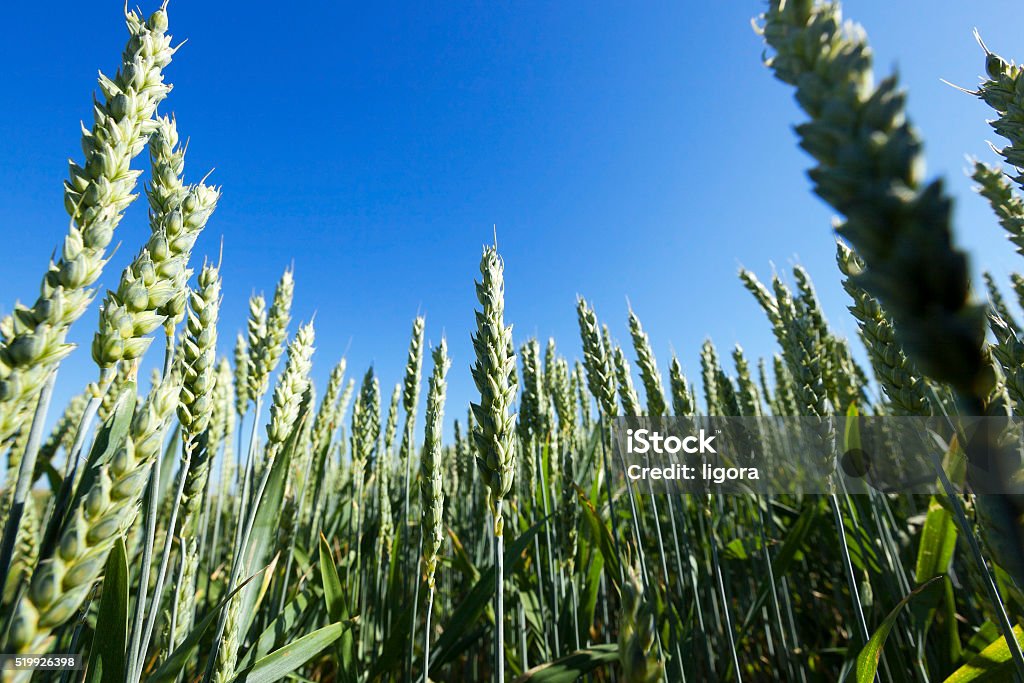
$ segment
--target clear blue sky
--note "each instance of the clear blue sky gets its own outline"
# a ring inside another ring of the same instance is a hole
[[[182,134],[191,138],[187,170],[193,182],[212,168],[225,197],[196,249],[198,261],[224,247],[223,352],[244,324],[247,296],[255,289],[270,292],[282,269],[294,262],[297,281],[295,317],[302,321],[316,313],[318,380],[346,350],[353,377],[374,363],[387,393],[400,378],[412,317],[425,312],[431,343],[447,334],[452,356],[449,414],[462,414],[473,393],[469,372],[477,260],[495,225],[506,264],[507,315],[519,341],[556,336],[564,353],[578,355],[575,294],[587,295],[621,341],[627,342],[627,296],[649,331],[663,366],[674,348],[695,378],[699,343],[710,334],[724,354],[738,341],[755,357],[774,350],[764,317],[735,277],[741,263],[763,276],[798,261],[811,271],[833,325],[851,335],[855,331],[836,274],[830,210],[810,194],[805,171],[811,161],[796,147],[792,125],[802,120],[788,87],[776,82],[761,64],[762,44],[749,25],[761,2],[532,3],[526,2],[371,3],[231,2],[176,0],[170,6],[171,34],[188,41],[166,72],[175,89],[160,111],[177,115]],[[6,95],[0,114],[0,231],[4,245],[0,313],[17,299],[32,300],[48,258],[67,228],[60,192],[68,157],[80,158],[78,120],[89,119],[97,69],[114,70],[126,36],[119,1],[11,3],[0,31],[0,88]],[[993,160],[984,104],[939,82],[941,77],[970,88],[983,70],[982,54],[970,34],[976,25],[991,48],[1009,57],[1024,58],[1024,5],[1017,1],[935,2],[849,0],[845,13],[866,25],[882,72],[897,66],[910,93],[911,114],[927,140],[929,174],[945,174],[957,199],[957,239],[972,251],[975,273],[988,266],[1002,279],[1021,264],[964,174],[966,153]],[[84,344],[65,365],[58,397],[65,398],[95,376],[87,349],[98,315],[91,309],[74,328],[73,339]],[[122,246],[103,275],[109,287],[148,234],[143,201],[136,203],[116,235]]]

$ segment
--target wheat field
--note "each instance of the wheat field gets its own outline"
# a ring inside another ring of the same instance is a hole
[[[709,338],[699,350],[700,378],[686,378],[680,358],[658,355],[638,316],[629,312],[629,340],[617,342],[585,297],[575,302],[583,355],[569,358],[554,339],[519,338],[505,313],[504,262],[496,245],[483,246],[478,272],[467,266],[466,285],[477,301],[471,367],[452,366],[444,337],[423,317],[413,318],[403,380],[383,388],[377,372],[316,355],[316,320],[294,320],[290,308],[298,281],[287,268],[271,292],[250,298],[247,327],[233,339],[220,326],[221,260],[192,249],[203,230],[214,231],[220,191],[189,169],[164,70],[175,56],[166,4],[147,17],[126,9],[127,39],[116,74],[101,75],[90,126],[63,187],[70,224],[42,277],[38,299],[0,320],[0,448],[6,468],[0,499],[0,637],[3,681],[175,682],[370,681],[948,681],[1024,681],[1024,490],[1015,471],[999,494],[982,493],[964,473],[937,471],[935,494],[908,494],[650,495],[631,482],[613,453],[615,417],[812,417],[830,442],[849,440],[834,421],[849,416],[935,417],[1024,416],[1024,274],[1011,276],[1012,302],[988,273],[981,292],[956,241],[950,198],[940,181],[921,178],[922,148],[896,77],[875,78],[867,36],[832,1],[772,0],[754,25],[781,98],[793,93],[803,113],[796,132],[810,159],[812,190],[836,212],[836,258],[839,277],[860,339],[844,339],[824,317],[810,274],[802,266],[766,281],[743,269],[738,279],[762,308],[778,344],[771,358],[748,358],[740,346],[721,352]],[[974,92],[1000,140],[999,163],[972,162],[972,179],[1016,250],[1024,252],[1024,70],[981,45],[986,76]],[[98,315],[91,348],[96,378],[63,407],[52,401],[72,325],[89,326]],[[97,291],[114,243],[136,253],[111,290]],[[119,225],[126,208],[145,194],[150,233]],[[471,378],[477,394],[469,406],[445,401],[451,376]],[[973,467],[983,455],[953,438],[949,451]],[[333,367],[323,387],[309,379],[314,362]],[[151,377],[139,370],[144,358],[156,359]]]

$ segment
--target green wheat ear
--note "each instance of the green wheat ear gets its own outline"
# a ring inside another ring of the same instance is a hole
[[[890,408],[895,415],[930,415],[931,410],[927,397],[927,386],[898,343],[892,322],[877,300],[856,284],[856,276],[863,271],[863,263],[844,243],[837,241],[837,264],[843,276],[842,285],[852,301],[849,310],[857,321],[863,342],[876,377],[889,401]]]
[[[741,415],[751,417],[760,417],[762,413],[761,400],[758,389],[751,376],[749,364],[741,347],[737,344],[734,348],[732,354],[737,374],[738,393],[737,398]]]
[[[298,419],[308,386],[314,348],[315,332],[311,322],[301,326],[288,347],[288,359],[284,370],[276,384],[270,408],[270,421],[267,427],[267,463],[272,462],[291,434]]]
[[[236,426],[234,409],[235,393],[231,363],[227,359],[222,357],[218,362],[215,373],[213,390],[212,394],[213,400],[209,440],[210,448],[216,450],[223,443],[226,451],[231,449],[231,444],[227,441],[234,432]]]
[[[543,423],[544,406],[547,401],[544,385],[544,378],[540,360],[540,348],[537,339],[531,339],[520,347],[520,351],[522,382],[519,403],[518,435],[526,445],[536,438],[543,438],[545,430]],[[533,467],[527,467],[528,472],[534,472]]]
[[[424,341],[425,317],[418,316],[414,319],[407,358],[406,371],[403,380],[402,404],[407,417],[414,419],[420,391]]]
[[[249,341],[250,353],[249,376],[250,394],[254,397],[262,396],[267,390],[270,376],[276,368],[284,349],[294,291],[294,278],[290,269],[284,272],[278,284],[262,330],[258,330],[259,310],[253,311],[250,319],[258,323],[255,335],[251,328]]]
[[[158,118],[158,128],[150,143],[154,177],[147,192],[150,203],[150,218],[153,234],[147,248],[157,265],[157,269],[161,277],[172,284],[173,292],[170,298],[161,304],[157,310],[164,318],[165,331],[170,337],[175,326],[184,318],[188,288],[186,283],[192,272],[187,266],[194,244],[210,218],[220,198],[221,190],[201,184],[186,187],[182,181],[184,150],[178,148],[178,136],[174,119]]]
[[[640,401],[632,380],[632,369],[621,347],[615,346],[613,354],[613,363],[615,370],[616,382],[624,415],[629,416],[640,416],[642,412]]]
[[[583,366],[586,371],[586,385],[596,400],[603,415],[610,418],[615,415],[615,385],[613,377],[614,371],[610,357],[611,350],[604,345],[594,309],[580,296],[577,301],[577,314],[584,355]],[[581,400],[581,404],[588,405],[589,402]]]
[[[683,372],[682,367],[677,357],[673,355],[670,365],[670,383],[674,415],[678,417],[687,417],[695,415],[696,409],[688,382]]]
[[[246,395],[251,402],[257,402],[265,393],[267,389],[267,379],[263,377],[259,358],[260,350],[264,343],[264,339],[267,335],[267,314],[265,297],[261,294],[255,294],[249,298],[249,311],[247,321],[247,336],[245,342],[246,353],[244,371],[237,371],[240,379],[244,377],[246,384],[246,390],[239,393]],[[236,353],[240,350],[241,344],[236,342]]]
[[[631,309],[629,315],[629,327],[634,349],[637,355],[637,363],[647,399],[647,412],[653,418],[661,417],[667,413],[667,406],[665,400],[665,393],[662,379],[649,337],[644,330],[638,317]]]
[[[575,360],[570,378],[573,392],[577,399],[579,406],[581,425],[588,433],[593,425],[592,402],[588,392],[587,374],[584,365],[579,360]]]
[[[522,446],[523,458],[522,469],[526,484],[530,488],[535,487],[538,470],[536,446],[547,438],[548,427],[546,423],[548,398],[544,386],[544,380],[540,357],[540,347],[536,339],[531,339],[520,347],[520,361],[522,378],[521,385],[517,431]]]
[[[445,379],[451,363],[448,357],[446,342],[443,338],[433,352],[434,367],[429,383],[424,441],[420,471],[421,500],[423,505],[422,522],[424,546],[423,551],[428,587],[433,590],[438,556],[444,537],[444,493],[441,466],[442,449],[441,444],[446,386]]]
[[[644,589],[639,568],[630,564],[622,587],[618,637],[619,659],[622,667],[623,679],[627,683],[653,683],[664,680],[664,665],[660,659],[655,641],[656,630],[654,608]]]
[[[980,85],[977,95],[996,112],[997,117],[989,122],[995,132],[1006,139],[1010,144],[996,151],[1013,167],[1018,169],[1018,175],[1013,179],[1024,188],[1024,175],[1020,174],[1019,169],[1024,168],[1024,70],[1021,66],[1008,61],[989,51],[976,32],[978,40],[985,52],[985,69],[987,77]]]
[[[558,459],[561,464],[561,499],[560,530],[565,542],[563,561],[569,575],[573,576],[578,546],[578,527],[580,515],[580,509],[575,487],[576,481],[576,458],[577,408],[571,380],[571,372],[567,361],[561,357],[553,359],[549,371],[552,400],[558,420]]]
[[[551,399],[558,423],[559,442],[563,449],[571,449],[573,445],[571,440],[577,431],[578,418],[576,400],[573,390],[572,375],[568,362],[565,358],[557,357],[552,361],[551,368],[546,374],[550,379],[550,387]]]
[[[185,336],[182,341],[181,364],[183,379],[178,411],[178,418],[186,441],[193,442],[208,429],[213,406],[212,397],[215,380],[217,331],[217,324],[221,292],[221,282],[217,268],[207,265],[200,274],[197,288],[189,297],[188,317]]]
[[[337,428],[340,416],[338,414],[347,364],[343,357],[333,368],[328,380],[327,387],[313,423],[313,439],[312,446],[314,454],[318,457],[326,456],[325,450],[331,441]]]
[[[793,379],[788,370],[781,354],[773,354],[773,371],[776,382],[776,406],[774,410],[776,415],[791,416],[798,416],[802,414],[798,407]]]
[[[976,189],[979,194],[986,199],[1008,237],[1017,249],[1018,254],[1024,255],[1024,201],[1009,183],[1005,174],[1000,168],[975,160],[971,178],[977,183]]]
[[[996,341],[992,346],[993,357],[997,360],[1003,371],[1005,387],[1015,406],[1016,415],[1024,415],[1024,345],[1015,331],[999,315],[991,315],[990,320],[990,326]]]
[[[89,131],[83,128],[82,145],[85,158],[84,166],[72,161],[64,188],[64,203],[72,222],[56,261],[51,262],[41,284],[39,297],[31,307],[17,305],[0,342],[0,443],[19,430],[21,417],[38,395],[47,376],[74,347],[65,341],[69,328],[85,311],[95,295],[93,287],[107,262],[107,249],[126,208],[136,199],[133,193],[140,171],[130,169],[131,161],[140,153],[156,127],[153,117],[157,107],[172,88],[163,82],[163,69],[169,64],[175,50],[170,47],[167,12],[162,8],[145,21],[135,12],[125,12],[130,36],[118,71],[113,78],[100,74],[99,82],[102,98],[94,99],[94,125]]]
[[[405,414],[403,430],[399,448],[399,462],[404,465],[403,487],[404,491],[403,510],[403,524],[410,524],[410,495],[412,471],[412,456],[414,449],[414,433],[418,407],[421,381],[424,340],[425,318],[418,315],[413,322],[402,385],[402,404]]]
[[[390,564],[392,557],[392,546],[395,535],[391,500],[392,448],[397,430],[398,408],[400,403],[402,390],[401,384],[396,384],[392,393],[380,447],[381,455],[378,459],[376,468],[378,505],[377,514],[379,520],[378,543],[379,550],[386,564]]]
[[[829,2],[772,0],[763,17],[762,37],[774,53],[765,61],[779,80],[796,87],[796,100],[811,120],[796,127],[803,147],[819,163],[810,173],[815,192],[846,218],[835,228],[865,262],[866,268],[854,281],[883,304],[892,317],[902,346],[928,376],[953,385],[974,411],[980,410],[992,382],[991,366],[982,349],[985,330],[984,308],[971,300],[967,257],[952,244],[952,205],[940,179],[927,184],[922,181],[922,144],[905,114],[905,99],[894,76],[874,84],[871,53],[862,29],[843,22],[838,4]]]
[[[353,412],[351,442],[353,471],[361,485],[368,470],[372,467],[378,450],[381,427],[380,422],[380,390],[379,383],[371,366],[364,376],[360,391]]]
[[[1020,330],[1019,326],[1011,312],[992,274],[988,271],[983,271],[982,276],[989,299],[989,304],[991,312],[999,316],[1012,329],[1016,331]]]
[[[247,340],[240,332],[236,338],[233,357],[234,362],[235,410],[236,414],[240,416],[244,415],[247,409],[249,400],[249,387],[248,376],[249,356]]]
[[[152,464],[164,443],[165,431],[177,407],[179,390],[178,379],[173,376],[153,387],[143,404],[135,411],[126,442],[108,462],[99,468],[89,488],[76,502],[61,532],[56,550],[51,557],[42,559],[32,576],[29,589],[16,608],[7,642],[8,652],[46,652],[54,630],[74,617],[102,571],[106,558],[117,537],[131,527],[136,517]]]
[[[725,371],[723,368],[718,368],[715,378],[716,391],[721,412],[723,416],[736,417],[741,415],[741,410],[737,390],[733,380]]]
[[[472,403],[472,411],[476,421],[473,436],[479,470],[484,483],[488,490],[488,504],[494,515],[494,533],[501,536],[503,527],[502,502],[510,492],[515,471],[514,415],[511,411],[516,389],[515,358],[512,348],[512,328],[504,324],[504,292],[503,263],[494,247],[485,247],[480,265],[481,279],[475,286],[480,308],[476,313],[477,330],[472,339],[476,360],[472,368],[472,375],[480,396],[480,403]]]
[[[210,440],[211,417],[222,412],[216,405],[215,389],[218,379],[216,360],[217,326],[221,294],[221,281],[217,268],[207,264],[199,276],[197,289],[190,294],[185,334],[182,340],[182,361],[181,366],[182,382],[177,413],[185,449],[192,454],[186,475],[179,528],[180,532],[190,532],[198,522],[198,513],[209,475],[211,457],[218,442]]]
[[[544,392],[550,397],[553,392],[553,375],[555,362],[557,358],[556,342],[553,337],[549,337],[545,348],[543,366],[543,384]]]
[[[382,440],[382,450],[390,458],[393,450],[397,433],[398,419],[398,413],[402,395],[402,387],[401,383],[396,383],[393,389],[388,409]]]
[[[701,374],[707,415],[721,415],[721,406],[718,391],[718,376],[721,369],[716,348],[710,339],[706,339],[701,346],[700,356]]]

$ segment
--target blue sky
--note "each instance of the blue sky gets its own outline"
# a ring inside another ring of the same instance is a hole
[[[664,366],[673,348],[695,379],[699,344],[710,335],[724,354],[738,341],[754,357],[774,350],[765,318],[735,277],[741,263],[764,277],[797,261],[810,269],[833,325],[850,335],[856,331],[836,275],[830,209],[812,196],[804,173],[811,160],[797,148],[791,126],[802,120],[788,87],[776,82],[761,64],[762,44],[749,25],[762,2],[537,3],[533,2],[353,3],[210,2],[175,0],[170,7],[171,34],[187,41],[166,73],[176,87],[160,111],[176,114],[182,134],[190,138],[187,174],[195,182],[210,170],[225,195],[195,253],[215,257],[224,239],[222,351],[229,352],[252,290],[271,291],[283,268],[294,263],[297,280],[295,318],[317,317],[317,379],[346,352],[352,377],[374,364],[386,393],[400,379],[412,317],[424,312],[431,343],[446,334],[452,354],[449,413],[461,415],[474,394],[470,376],[474,289],[481,246],[496,232],[506,264],[507,316],[518,338],[555,336],[564,354],[578,355],[575,294],[588,296],[620,341],[627,342],[627,298],[642,319]],[[0,33],[0,87],[8,96],[0,112],[0,229],[5,247],[0,312],[9,311],[14,299],[32,300],[50,254],[67,229],[60,191],[68,157],[80,158],[78,120],[89,118],[97,68],[113,72],[126,36],[119,1],[16,3],[9,5]],[[977,26],[991,48],[1009,58],[1024,58],[1024,5],[1009,0],[920,2],[849,0],[845,14],[867,26],[881,72],[897,67],[910,94],[910,113],[926,138],[929,175],[945,175],[957,200],[957,240],[972,252],[974,273],[989,267],[1002,281],[1021,264],[965,175],[965,153],[993,160],[984,104],[939,82],[941,77],[971,88],[983,70],[983,57],[970,32]],[[87,351],[98,313],[91,309],[73,329],[72,339],[83,344],[62,370],[58,399],[69,397],[96,374]],[[135,204],[116,235],[122,245],[101,280],[110,287],[148,234],[143,201]]]

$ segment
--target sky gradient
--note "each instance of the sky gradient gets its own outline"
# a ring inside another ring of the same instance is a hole
[[[176,114],[182,136],[190,138],[186,178],[193,183],[215,168],[210,181],[223,186],[223,199],[195,250],[197,264],[223,250],[222,352],[228,353],[243,324],[251,291],[271,292],[283,268],[295,265],[295,321],[317,317],[316,377],[320,383],[342,353],[356,379],[373,363],[385,394],[401,379],[412,318],[425,313],[429,343],[447,335],[452,359],[448,414],[461,416],[474,394],[469,369],[480,246],[496,237],[506,264],[507,318],[517,339],[556,337],[563,354],[579,355],[574,298],[583,293],[625,346],[627,298],[649,332],[664,371],[673,350],[696,381],[699,344],[710,335],[723,356],[738,342],[755,358],[775,351],[767,321],[735,275],[740,264],[765,278],[798,262],[809,268],[832,324],[847,335],[855,333],[834,263],[833,212],[811,194],[805,172],[812,161],[797,147],[792,126],[802,120],[789,87],[775,81],[761,62],[762,44],[749,22],[764,6],[758,2],[691,3],[477,2],[282,3],[173,1],[169,32],[186,43],[166,72],[174,88],[160,112]],[[5,247],[0,288],[0,314],[17,299],[32,302],[48,258],[67,230],[60,189],[68,157],[81,159],[78,120],[89,120],[97,68],[113,72],[126,36],[118,1],[14,4],[0,30],[0,86],[9,99],[0,110],[0,229]],[[847,1],[845,14],[866,26],[881,74],[898,67],[914,121],[925,137],[929,176],[943,174],[956,198],[957,241],[972,253],[973,273],[990,268],[1001,282],[1021,264],[965,173],[967,154],[994,161],[985,105],[939,81],[973,87],[983,69],[983,55],[970,33],[976,26],[992,49],[1009,58],[1024,59],[1024,4],[1007,0],[970,2]],[[70,338],[83,346],[64,364],[56,397],[61,402],[96,376],[87,348],[97,321],[95,306],[75,325]],[[115,238],[122,243],[103,275],[103,288],[112,287],[148,233],[144,200],[131,207]]]

